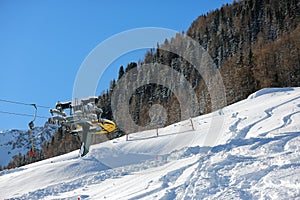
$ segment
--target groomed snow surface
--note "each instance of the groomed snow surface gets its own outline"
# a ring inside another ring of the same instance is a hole
[[[300,199],[300,88],[287,88],[275,89],[271,88],[259,91],[242,101],[211,114],[198,117],[192,120],[196,131],[192,130],[190,119],[161,129],[156,137],[156,130],[142,132],[129,135],[129,142],[123,137],[100,144],[92,146],[89,154],[83,158],[78,158],[78,151],[15,169],[0,172],[0,199],[144,199]],[[215,134],[216,129],[222,131]]]

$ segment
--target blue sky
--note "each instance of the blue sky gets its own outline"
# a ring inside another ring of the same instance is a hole
[[[200,15],[219,8],[224,4],[233,2],[230,0],[216,0],[212,1],[196,0],[175,1],[171,0],[153,0],[149,1],[135,0],[124,1],[120,0],[99,1],[93,0],[86,1],[70,0],[62,1],[56,0],[30,1],[0,0],[0,64],[1,68],[0,79],[0,99],[29,103],[34,103],[45,106],[55,106],[56,101],[63,101],[72,99],[72,91],[75,78],[80,65],[92,50],[100,43],[114,35],[127,30],[144,27],[158,27],[167,28],[179,31],[186,31],[192,22]],[[99,94],[108,87],[110,80],[117,77],[119,67],[133,61],[137,61],[143,57],[145,51],[131,52],[115,61],[106,73],[104,78],[99,83],[98,90]],[[26,129],[31,117],[9,115],[0,113],[0,130],[13,129]],[[33,107],[0,102],[0,111],[33,114]],[[38,115],[50,117],[48,109],[38,108]],[[36,125],[43,125],[46,119],[36,119]]]

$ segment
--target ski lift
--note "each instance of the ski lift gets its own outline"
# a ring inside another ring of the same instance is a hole
[[[85,99],[78,99],[78,105],[75,100],[75,105],[72,104],[72,101],[62,102],[58,102],[55,109],[49,109],[52,116],[49,120],[53,123],[57,123],[61,129],[63,133],[69,133],[76,136],[81,135],[81,141],[83,145],[80,152],[80,156],[85,156],[89,151],[89,147],[91,142],[91,138],[93,134],[108,134],[112,132],[116,129],[116,125],[114,122],[107,119],[103,119],[101,116],[103,112],[101,108],[97,107],[98,99],[97,97],[89,97]],[[70,116],[65,113],[65,109],[70,109]]]
[[[29,104],[32,105],[35,109],[34,114],[34,118],[33,120],[29,122],[28,127],[29,125],[29,131],[31,143],[31,150],[29,151],[29,155],[32,156],[34,155],[34,143],[33,138],[32,131],[34,127],[34,122],[36,118],[37,108],[36,104]]]

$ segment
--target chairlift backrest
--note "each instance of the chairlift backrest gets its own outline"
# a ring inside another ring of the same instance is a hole
[[[72,102],[70,101],[66,102],[58,102],[56,105],[56,109],[62,110],[67,109],[73,108],[72,107]]]

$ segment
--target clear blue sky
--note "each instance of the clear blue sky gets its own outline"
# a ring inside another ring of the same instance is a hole
[[[176,1],[172,0],[153,0],[149,1],[137,0],[109,0],[105,1],[97,0],[82,1],[74,0],[42,0],[30,1],[0,0],[0,64],[1,68],[0,79],[0,99],[30,103],[53,107],[57,101],[71,100],[73,86],[77,71],[88,54],[100,43],[113,35],[133,28],[150,27],[162,27],[180,31],[186,31],[192,22],[200,15],[219,8],[224,4],[233,2],[230,0],[215,0],[211,1],[195,0]],[[134,52],[114,62],[110,72],[106,76],[108,80],[101,80],[99,87],[99,92],[107,88],[110,80],[117,77],[119,67],[143,57],[144,52]],[[26,129],[31,117],[9,115],[0,113],[0,130],[13,129]],[[13,112],[28,114],[33,114],[33,108],[29,106],[11,104],[0,101],[0,111]],[[38,115],[50,117],[48,109],[38,109]],[[44,125],[45,119],[37,119],[36,126]]]

